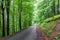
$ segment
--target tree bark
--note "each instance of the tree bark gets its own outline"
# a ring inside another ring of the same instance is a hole
[[[2,0],[1,6],[2,12],[2,35],[4,38],[5,34],[5,25],[4,16],[4,12],[3,1],[5,0]]]
[[[59,0],[58,1],[58,15],[59,13]]]
[[[53,0],[53,10],[54,16],[56,14],[55,11],[55,0]]]
[[[13,13],[12,17],[13,21],[12,19],[13,25],[13,35],[15,33],[15,29],[14,20],[14,10],[15,12],[14,5],[14,0],[13,1]]]
[[[19,25],[20,31],[22,29],[21,24],[21,19],[22,7],[22,0],[18,0],[20,1],[18,4],[18,8],[19,8],[21,9],[18,9],[19,17]]]
[[[10,0],[7,0],[7,35],[9,35],[9,10],[10,6],[9,8],[10,4]]]

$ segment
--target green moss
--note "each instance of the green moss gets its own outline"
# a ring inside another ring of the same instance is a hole
[[[44,22],[47,22],[58,19],[59,17],[60,19],[60,14],[58,15],[56,15],[51,17],[44,20]]]

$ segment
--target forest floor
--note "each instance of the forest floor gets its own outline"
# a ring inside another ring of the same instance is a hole
[[[0,40],[54,40],[54,38],[60,30],[60,20],[57,20],[57,24],[54,30],[50,36],[49,39],[40,28],[36,26],[32,26],[27,29],[26,29],[23,31],[17,33],[12,36],[8,37],[5,37],[1,39]]]

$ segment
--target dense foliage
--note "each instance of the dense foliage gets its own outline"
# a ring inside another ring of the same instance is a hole
[[[0,37],[9,36],[7,35],[12,35],[16,32],[21,31],[28,27],[32,25],[33,11],[34,3],[33,5],[34,1],[35,0],[29,0],[23,1],[25,0],[0,0]]]
[[[40,1],[38,0],[37,3],[37,11],[36,16],[37,14],[36,19],[38,19],[38,22],[42,23],[45,19],[52,17],[55,15],[59,15],[60,13],[60,9],[59,0],[44,0]]]
[[[54,28],[55,27],[57,23],[56,24],[56,20],[60,18],[60,0],[0,0],[0,37],[9,36],[7,35],[12,35],[16,32],[24,30],[26,28],[27,28],[33,24],[35,24],[39,25],[42,30],[44,30],[44,33],[49,37],[52,32],[53,32]],[[60,36],[56,36],[56,38],[54,39],[59,40],[59,38]],[[57,34],[60,35],[60,33]]]
[[[55,20],[60,19],[60,0],[40,0],[42,1],[37,0],[37,11],[35,21],[36,24],[40,26],[40,27],[49,38],[52,32],[53,32],[55,27],[56,27],[57,23],[57,21]],[[58,35],[55,37],[55,40],[60,40],[59,38],[60,36],[57,36],[60,35],[58,32]]]

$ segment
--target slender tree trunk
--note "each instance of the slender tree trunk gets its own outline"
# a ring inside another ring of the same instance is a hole
[[[29,25],[27,26],[31,26],[32,24],[32,16],[31,18],[32,14],[30,12],[29,15],[29,23],[28,21]]]
[[[55,11],[55,0],[53,0],[53,10],[54,16],[56,14]]]
[[[15,31],[14,20],[14,12],[13,10],[12,19],[13,19],[12,22],[13,23],[12,25],[13,27],[12,28],[12,32],[13,30],[12,35]],[[14,11],[14,8],[13,9]]]
[[[10,4],[10,0],[7,0],[7,35],[9,35],[9,10],[10,6],[9,8]]]
[[[59,0],[58,1],[58,15],[59,13]]]
[[[17,32],[17,19],[18,19],[16,14],[16,19],[17,17],[16,22],[16,30],[15,28],[16,31],[14,32]]]
[[[2,0],[1,6],[2,10],[2,35],[4,38],[5,34],[5,24],[4,17],[4,13],[3,2],[5,0]]]
[[[15,33],[15,29],[14,20],[14,10],[15,12],[14,5],[14,0],[13,1],[13,13],[12,17],[13,21],[13,35]]]
[[[1,26],[1,6],[0,7],[0,28]],[[1,5],[1,2],[0,4]]]
[[[19,13],[19,28],[20,28],[20,31],[23,28],[21,27],[22,0],[17,1],[20,3],[18,3],[18,8],[20,8],[20,9],[18,9],[18,13]],[[19,1],[20,1],[20,2]]]

